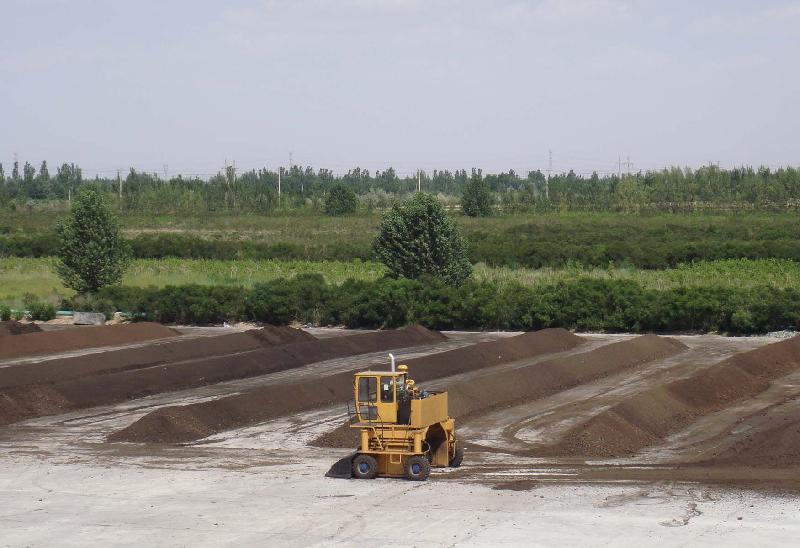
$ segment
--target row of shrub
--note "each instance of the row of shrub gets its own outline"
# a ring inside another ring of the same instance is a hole
[[[56,309],[52,304],[39,300],[35,296],[28,294],[23,299],[26,310],[13,310],[6,305],[0,303],[0,321],[29,319],[31,320],[48,321],[56,318]]]
[[[155,259],[171,257],[179,258],[231,260],[235,259],[338,260],[367,259],[372,255],[369,246],[359,245],[348,242],[315,243],[304,245],[258,241],[213,240],[179,234],[142,234],[128,240],[135,258],[147,259],[151,258]],[[55,234],[41,233],[39,234],[15,234],[7,236],[0,236],[0,257],[26,257],[37,258],[57,255],[58,241]]]
[[[533,287],[470,281],[459,287],[446,286],[436,280],[381,279],[373,282],[349,281],[339,286],[327,284],[320,275],[312,274],[262,283],[250,288],[188,285],[160,288],[113,287],[102,289],[97,298],[111,303],[115,309],[131,313],[135,318],[166,323],[195,324],[217,324],[226,321],[251,321],[283,325],[294,321],[317,325],[342,325],[353,328],[395,327],[417,323],[436,329],[532,330],[550,327],[595,331],[626,332],[719,332],[746,334],[797,328],[800,323],[800,292],[790,289],[677,288],[663,291],[646,289],[633,281],[581,279]]]
[[[711,234],[687,231],[674,232],[667,230],[655,233],[644,230],[620,231],[603,233],[600,227],[593,237],[588,227],[578,227],[572,232],[550,230],[526,231],[515,228],[500,232],[472,232],[468,235],[471,261],[497,266],[556,267],[571,263],[579,263],[587,266],[628,265],[647,269],[666,268],[695,261],[742,258],[755,259],[774,258],[800,261],[800,237],[738,237],[723,231]],[[333,240],[314,242],[305,245],[249,240],[244,241],[214,240],[178,234],[145,234],[129,239],[135,258],[240,259],[367,260],[373,257],[368,243]],[[58,244],[54,234],[27,235],[0,236],[0,256],[41,257],[55,255]]]
[[[557,267],[572,263],[576,263],[589,267],[605,267],[609,265],[625,265],[645,269],[663,269],[694,262],[730,259],[784,259],[800,261],[800,240],[794,241],[775,240],[771,241],[670,240],[660,241],[637,238],[590,244],[576,244],[567,239],[560,241],[544,241],[509,237],[504,239],[490,238],[472,241],[470,254],[473,260],[484,262],[492,266],[522,266],[532,268]]]

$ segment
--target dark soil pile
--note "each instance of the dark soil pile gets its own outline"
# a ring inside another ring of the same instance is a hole
[[[771,381],[800,369],[800,336],[736,355],[689,377],[661,385],[627,398],[609,409],[567,432],[558,444],[547,449],[549,454],[611,457],[631,455],[643,448],[660,442],[670,435],[681,430],[701,416],[718,411],[736,402],[755,396],[768,388]]]
[[[785,416],[781,417],[777,423],[749,430],[739,435],[737,440],[715,457],[705,463],[717,465],[739,465],[755,467],[780,467],[796,465],[800,462],[800,408]]]
[[[156,410],[125,429],[110,436],[109,441],[162,442],[185,442],[199,439],[220,431],[254,424],[296,412],[344,402],[352,398],[353,370],[322,378],[266,387],[213,401]],[[520,336],[472,346],[416,359],[404,361],[415,379],[426,380],[490,366],[505,360],[511,361],[544,353],[572,348],[584,340],[562,329],[557,329],[525,334]],[[359,336],[344,337],[350,340]]]
[[[686,350],[686,346],[677,340],[653,335],[646,335],[637,338],[608,345],[589,352],[553,359],[526,367],[497,371],[479,378],[455,382],[447,386],[450,417],[462,418],[540,398],[652,361],[665,358]],[[344,425],[314,441],[315,445],[331,447],[352,447],[355,439],[348,426]]]
[[[247,335],[255,338],[262,342],[263,346],[274,346],[296,342],[317,340],[314,336],[306,332],[301,329],[297,329],[286,326],[276,326],[268,325],[261,328],[249,330],[245,332]]]
[[[33,323],[23,323],[13,320],[7,321],[0,321],[0,338],[5,336],[26,334],[31,333],[37,333],[42,331],[40,327]]]
[[[160,393],[260,375],[284,370],[327,359],[387,349],[441,341],[444,336],[420,327],[414,327],[392,332],[371,333],[321,340],[307,340],[308,335],[282,335],[290,338],[298,336],[302,341],[278,346],[264,347],[263,337],[258,348],[219,356],[204,356],[186,360],[66,379],[45,385],[30,385],[16,387],[0,392],[0,424],[34,416],[20,411],[30,407],[30,399],[36,397],[37,391],[44,386],[58,396],[63,405],[61,411],[78,408],[109,404]],[[273,340],[282,338],[269,329],[260,333]],[[199,344],[204,344],[203,339],[192,339]],[[204,343],[213,342],[213,337]]]
[[[568,350],[583,343],[584,339],[564,329],[557,328],[525,333],[517,336],[504,338],[415,359],[403,361],[409,367],[412,377],[417,383],[482,369],[498,365],[535,357],[540,355]]]
[[[227,355],[250,350],[294,342],[316,340],[313,336],[301,330],[284,327],[268,326],[264,328],[215,336],[158,341],[146,346],[120,349],[65,358],[59,358],[33,364],[21,364],[0,368],[0,389],[16,386],[51,383],[107,372],[129,370],[199,358]]]
[[[645,335],[636,338],[604,346],[590,352],[558,358],[529,367],[503,371],[489,377],[481,378],[477,381],[464,382],[448,387],[450,411],[453,417],[465,417],[475,413],[483,413],[489,410],[551,395],[557,392],[653,361],[674,355],[687,349],[685,345],[674,339],[652,335]]]
[[[168,327],[155,323],[144,322],[140,323],[73,328],[53,331],[23,334],[11,337],[3,337],[0,347],[0,360],[70,351],[96,347],[119,345],[163,338],[179,336],[178,332]]]

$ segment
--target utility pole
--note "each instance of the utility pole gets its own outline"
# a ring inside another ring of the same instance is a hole
[[[546,199],[549,200],[549,183],[552,171],[552,150],[548,150],[548,166],[546,182],[545,190],[546,192]]]
[[[421,171],[419,170],[417,170],[417,181],[418,183],[417,188],[417,192],[421,192]]]
[[[281,195],[281,177],[282,169],[279,165],[278,170],[278,186],[277,190],[278,194],[278,206],[280,209]]]
[[[618,178],[622,177],[621,176],[621,166],[622,164],[621,159],[621,155],[619,155],[618,158]]]
[[[119,168],[117,171],[118,197],[119,199],[119,207],[121,211],[122,209],[122,182]]]

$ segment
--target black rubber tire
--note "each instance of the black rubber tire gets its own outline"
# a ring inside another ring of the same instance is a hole
[[[464,448],[461,444],[457,444],[455,449],[455,453],[449,463],[449,466],[455,468],[459,467],[462,463],[464,458]]]
[[[405,476],[408,480],[417,481],[424,481],[429,477],[431,466],[429,461],[423,456],[414,455],[408,459],[405,464]]]
[[[359,454],[353,459],[352,470],[353,477],[357,479],[374,479],[378,473],[378,462],[373,456],[366,454]]]

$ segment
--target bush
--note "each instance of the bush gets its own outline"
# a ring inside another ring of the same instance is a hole
[[[436,198],[428,194],[419,193],[401,206],[395,206],[384,215],[374,245],[375,254],[386,266],[391,276],[413,279],[428,276],[439,278],[451,285],[460,285],[470,276],[472,267],[467,257],[467,246],[454,219],[447,214]]]
[[[37,301],[30,304],[28,308],[29,315],[31,320],[48,321],[56,318],[56,309],[52,304],[39,301]]]
[[[580,279],[531,287],[519,285],[469,281],[456,288],[437,278],[407,279],[383,279],[371,282],[349,280],[340,286],[329,285],[318,275],[305,275],[286,280],[276,280],[259,284],[252,288],[187,286],[156,288],[115,287],[103,289],[97,297],[110,300],[116,309],[132,313],[135,318],[169,323],[204,324],[243,320],[280,324],[296,321],[318,325],[342,325],[353,328],[388,328],[417,323],[436,329],[489,329],[532,330],[551,327],[593,331],[626,332],[724,332],[734,334],[760,333],[800,327],[800,291],[767,287],[753,289],[681,288],[666,290],[649,290],[632,281]]]
[[[326,214],[332,216],[346,215],[355,212],[357,205],[357,198],[355,192],[350,188],[340,183],[334,183],[328,190],[325,200],[324,209]]]
[[[4,305],[0,305],[0,321],[9,321],[11,318],[11,310],[8,306]]]
[[[62,300],[62,306],[68,309],[81,312],[92,312],[103,313],[107,321],[113,319],[114,315],[116,311],[112,300],[105,297],[100,297],[96,294],[75,295],[72,299],[66,299]]]

